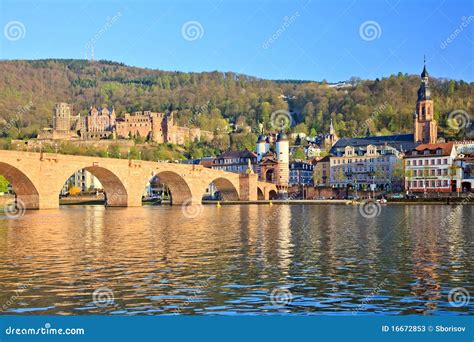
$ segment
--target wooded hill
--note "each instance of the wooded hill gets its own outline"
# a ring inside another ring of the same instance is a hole
[[[291,110],[293,117],[293,131],[316,134],[327,132],[331,117],[340,136],[357,136],[369,134],[386,134],[400,132],[411,132],[417,91],[420,81],[419,76],[400,73],[383,79],[369,80],[351,79],[345,87],[340,88],[332,87],[324,82],[272,81],[229,72],[212,72],[190,73],[164,71],[133,67],[111,61],[62,60],[52,59],[29,61],[0,61],[0,127],[2,136],[23,137],[34,137],[40,128],[50,125],[54,104],[60,101],[74,104],[74,112],[85,114],[91,105],[102,107],[114,107],[119,116],[126,112],[142,110],[163,111],[176,111],[178,124],[191,127],[196,126],[206,130],[221,132],[232,123],[239,127],[250,126],[255,134],[258,130],[258,123],[262,121],[269,130],[271,112],[278,110]],[[463,110],[474,113],[473,93],[474,83],[429,77],[435,108],[435,116],[439,121],[441,133],[452,137],[462,134],[444,129],[448,113],[454,110]],[[360,132],[360,126],[368,127],[365,132]]]

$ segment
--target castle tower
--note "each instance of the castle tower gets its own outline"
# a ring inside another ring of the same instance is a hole
[[[417,142],[434,144],[437,140],[437,123],[434,119],[434,109],[433,102],[431,99],[431,94],[428,83],[429,77],[425,63],[421,76],[421,83],[418,91],[418,95],[416,107],[416,112],[414,122],[414,141]]]
[[[71,105],[67,103],[57,103],[55,106],[53,120],[53,126],[54,130],[61,131],[70,131],[71,127],[71,125],[72,105]]]
[[[289,142],[288,138],[286,134],[282,132],[280,132],[277,139],[276,144],[276,151],[278,164],[277,169],[277,177],[276,181],[277,185],[288,186],[289,180]]]

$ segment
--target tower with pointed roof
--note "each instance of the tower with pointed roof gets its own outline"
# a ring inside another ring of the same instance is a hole
[[[335,134],[335,130],[333,124],[332,117],[330,120],[330,124],[329,133],[330,135],[334,135]]]
[[[414,141],[418,143],[427,143],[434,144],[437,140],[437,123],[434,117],[434,109],[433,102],[431,99],[431,92],[429,86],[429,75],[426,68],[426,59],[424,60],[424,67],[421,76],[421,82],[418,93],[414,123]]]

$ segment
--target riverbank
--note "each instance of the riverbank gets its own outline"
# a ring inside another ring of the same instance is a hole
[[[342,205],[356,205],[362,202],[347,200],[311,200],[268,200],[246,201],[224,201],[206,200],[201,203],[205,205],[286,205],[299,205],[303,204],[308,205],[325,205],[329,204]],[[389,205],[449,205],[470,204],[474,204],[474,195],[473,197],[437,198],[400,199],[389,199],[387,203]],[[104,205],[104,200],[96,197],[78,197],[74,198],[63,198],[59,200],[59,205]],[[8,195],[4,196],[0,196],[0,206],[4,206],[7,203],[14,200],[14,196]],[[159,205],[160,203],[143,202],[144,205]],[[165,201],[161,204],[168,205],[169,201]]]
[[[297,204],[326,205],[328,204],[345,205],[356,205],[369,200],[354,201],[348,200],[259,200],[257,201],[203,201],[203,204],[225,205],[248,204],[268,205],[273,204],[277,205],[290,204],[288,205]],[[388,200],[387,204],[404,204],[408,205],[425,204],[447,205],[458,204],[474,204],[473,198],[453,198],[449,199],[445,198],[433,199],[426,198],[428,199],[396,199]]]

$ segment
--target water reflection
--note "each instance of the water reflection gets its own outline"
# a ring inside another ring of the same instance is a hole
[[[0,219],[0,288],[2,313],[67,314],[352,314],[473,314],[473,303],[462,307],[452,307],[446,297],[452,287],[463,287],[473,295],[472,206],[463,206],[445,226],[439,224],[455,207],[441,206],[385,206],[378,217],[368,219],[361,216],[357,207],[296,205],[286,206],[243,206],[204,206],[203,214],[193,219],[184,218],[179,207],[114,208],[69,206],[58,210],[29,212],[20,220]],[[269,293],[280,286],[290,291],[293,299],[286,305],[273,305]],[[99,287],[113,290],[114,301],[105,306],[96,305],[91,294]]]

